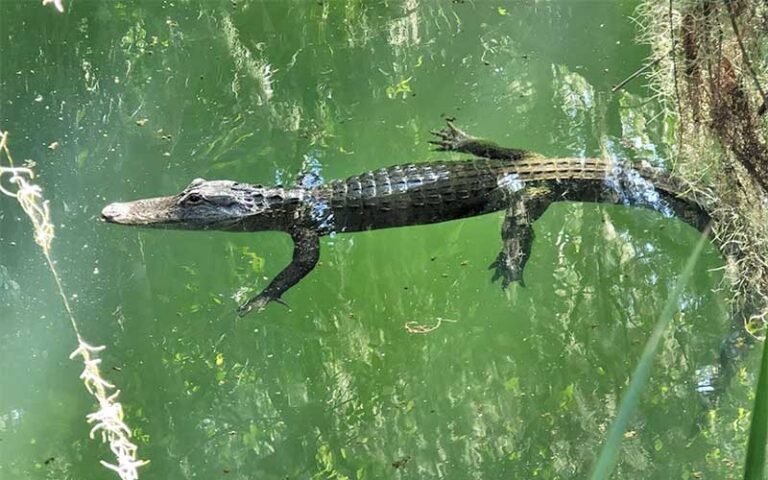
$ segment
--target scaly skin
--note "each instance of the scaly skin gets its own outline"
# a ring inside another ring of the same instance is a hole
[[[621,203],[656,209],[659,204],[623,195],[639,179],[651,183],[669,212],[702,231],[709,222],[707,195],[695,193],[685,182],[659,170],[640,165],[630,167],[595,158],[547,158],[521,150],[502,147],[466,134],[449,122],[447,127],[435,133],[437,150],[475,154],[473,159],[397,165],[309,188],[252,185],[229,181],[208,181],[196,179],[178,195],[110,204],[101,213],[106,221],[119,224],[164,228],[249,232],[275,230],[288,232],[294,240],[293,260],[263,291],[240,307],[240,315],[262,309],[271,301],[280,301],[283,294],[311,271],[319,259],[319,237],[334,232],[340,233],[434,223],[475,216],[507,209],[502,235],[504,247],[491,267],[496,269],[493,280],[500,279],[504,287],[513,282],[523,282],[522,274],[533,240],[532,224],[553,201]]]
[[[590,158],[548,158],[518,149],[506,148],[468,135],[449,122],[444,129],[434,132],[436,149],[472,154],[472,159],[397,165],[311,187],[267,187],[228,181],[206,181],[198,178],[177,195],[110,204],[101,211],[105,221],[118,224],[162,228],[248,232],[272,230],[290,233],[294,242],[293,260],[258,294],[240,307],[240,315],[265,308],[270,302],[282,303],[281,296],[311,271],[319,261],[320,237],[328,234],[436,223],[506,210],[502,231],[502,250],[490,267],[495,270],[492,281],[500,280],[503,288],[513,282],[523,284],[523,272],[534,238],[532,225],[554,201],[617,203],[660,210],[680,219],[701,231],[706,231],[714,199],[709,193],[694,189],[688,183],[666,172],[643,165],[616,164],[610,160]],[[708,390],[710,383],[717,386],[709,399],[715,398],[733,375],[735,360],[743,354],[745,339],[740,313],[735,312],[733,333],[723,342],[718,372],[699,382]]]

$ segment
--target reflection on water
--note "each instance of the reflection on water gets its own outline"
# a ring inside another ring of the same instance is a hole
[[[260,290],[290,259],[290,239],[279,233],[245,234],[124,230],[97,222],[99,210],[109,202],[176,191],[197,177],[269,184],[343,177],[393,164],[442,158],[424,143],[445,116],[454,116],[469,131],[508,145],[556,156],[600,155],[661,165],[667,147],[655,104],[637,81],[628,94],[610,95],[610,87],[640,66],[646,51],[633,45],[632,2],[491,5],[424,1],[368,2],[103,2],[82,0],[64,13],[20,2],[4,2],[0,30],[0,58],[0,121],[17,132],[16,156],[34,159],[60,231],[54,254],[79,318],[100,319],[83,325],[90,339],[110,346],[103,363],[122,390],[121,398],[142,455],[153,462],[142,471],[145,478],[532,478],[579,478],[588,472],[647,337],[698,233],[659,212],[582,204],[556,204],[535,224],[536,240],[524,274],[527,287],[501,291],[486,270],[499,248],[501,214],[444,224],[334,236],[325,240],[319,266],[284,298],[292,309],[276,305],[255,316],[237,319],[235,298]],[[0,384],[0,478],[114,478],[97,465],[105,449],[89,439],[83,417],[93,405],[76,380],[79,366],[66,360],[70,346],[51,282],[14,203],[0,198],[0,358],[7,367]],[[714,364],[729,321],[723,293],[716,293],[722,261],[713,247],[707,249],[659,353],[650,384],[624,441],[616,478],[726,478],[743,456],[751,368],[745,364],[714,411],[706,412],[696,392],[702,366]],[[441,319],[453,320],[426,334],[414,334],[407,326],[434,326]]]
[[[670,206],[662,199],[652,182],[642,177],[636,169],[621,163],[616,163],[606,175],[605,181],[609,188],[614,190],[623,204],[628,205],[632,205],[645,206],[661,213],[665,216],[670,217],[674,217],[674,212]]]

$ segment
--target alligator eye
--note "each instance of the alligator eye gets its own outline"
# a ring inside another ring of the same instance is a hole
[[[195,193],[190,193],[185,199],[185,203],[190,204],[197,204],[202,203],[203,199],[202,195]]]

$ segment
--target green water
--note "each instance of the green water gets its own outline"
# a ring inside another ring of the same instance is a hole
[[[58,231],[52,252],[87,340],[104,346],[102,370],[117,387],[141,457],[152,461],[141,470],[141,479],[471,479],[585,478],[591,468],[650,331],[698,236],[692,228],[652,212],[582,204],[556,204],[535,224],[536,240],[525,274],[527,286],[501,291],[486,268],[500,249],[501,214],[436,225],[344,235],[324,239],[319,267],[284,297],[291,310],[275,304],[259,314],[236,318],[237,298],[259,291],[290,260],[290,238],[280,233],[237,234],[135,230],[101,223],[97,215],[108,202],[176,192],[197,177],[286,184],[313,165],[327,178],[343,177],[386,165],[451,157],[428,150],[429,132],[450,116],[472,133],[552,156],[609,155],[664,164],[672,137],[643,78],[614,95],[609,89],[641,65],[650,50],[635,44],[634,2],[338,1],[65,1],[65,15],[34,1],[0,1],[0,128],[8,130],[16,162],[33,158]],[[0,479],[117,479],[97,462],[112,459],[107,447],[89,438],[85,416],[95,405],[78,378],[82,365],[67,358],[76,344],[53,281],[23,213],[12,199],[0,200]],[[708,246],[680,303],[682,309],[663,342],[650,382],[624,441],[615,478],[739,478],[747,427],[752,361],[714,409],[707,414],[694,390],[696,369],[714,362],[729,323],[725,295],[717,292],[724,263],[714,247]],[[437,329],[423,335],[408,330],[412,323]]]

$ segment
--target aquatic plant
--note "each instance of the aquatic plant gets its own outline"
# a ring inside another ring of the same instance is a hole
[[[766,349],[764,343],[763,348],[756,393],[754,401],[754,406],[747,449],[744,480],[763,479],[765,468],[766,447],[768,444],[768,349]]]
[[[137,469],[149,462],[137,458],[137,446],[130,441],[131,431],[125,421],[122,405],[116,400],[120,392],[115,385],[105,380],[99,368],[101,359],[96,355],[107,347],[101,346],[93,346],[86,342],[81,334],[51,255],[52,242],[55,236],[48,201],[44,200],[41,187],[33,183],[35,175],[30,167],[15,167],[8,146],[8,132],[0,131],[0,193],[16,199],[33,224],[35,241],[41,248],[53,276],[76,338],[77,347],[68,358],[82,357],[84,367],[80,377],[89,393],[96,398],[99,408],[86,416],[87,423],[94,425],[89,433],[92,439],[99,432],[103,443],[109,444],[110,449],[117,459],[117,465],[101,460],[103,466],[115,471],[122,480],[135,480],[139,478]],[[8,176],[9,187],[2,186],[3,175]],[[3,155],[8,164],[3,166]]]

